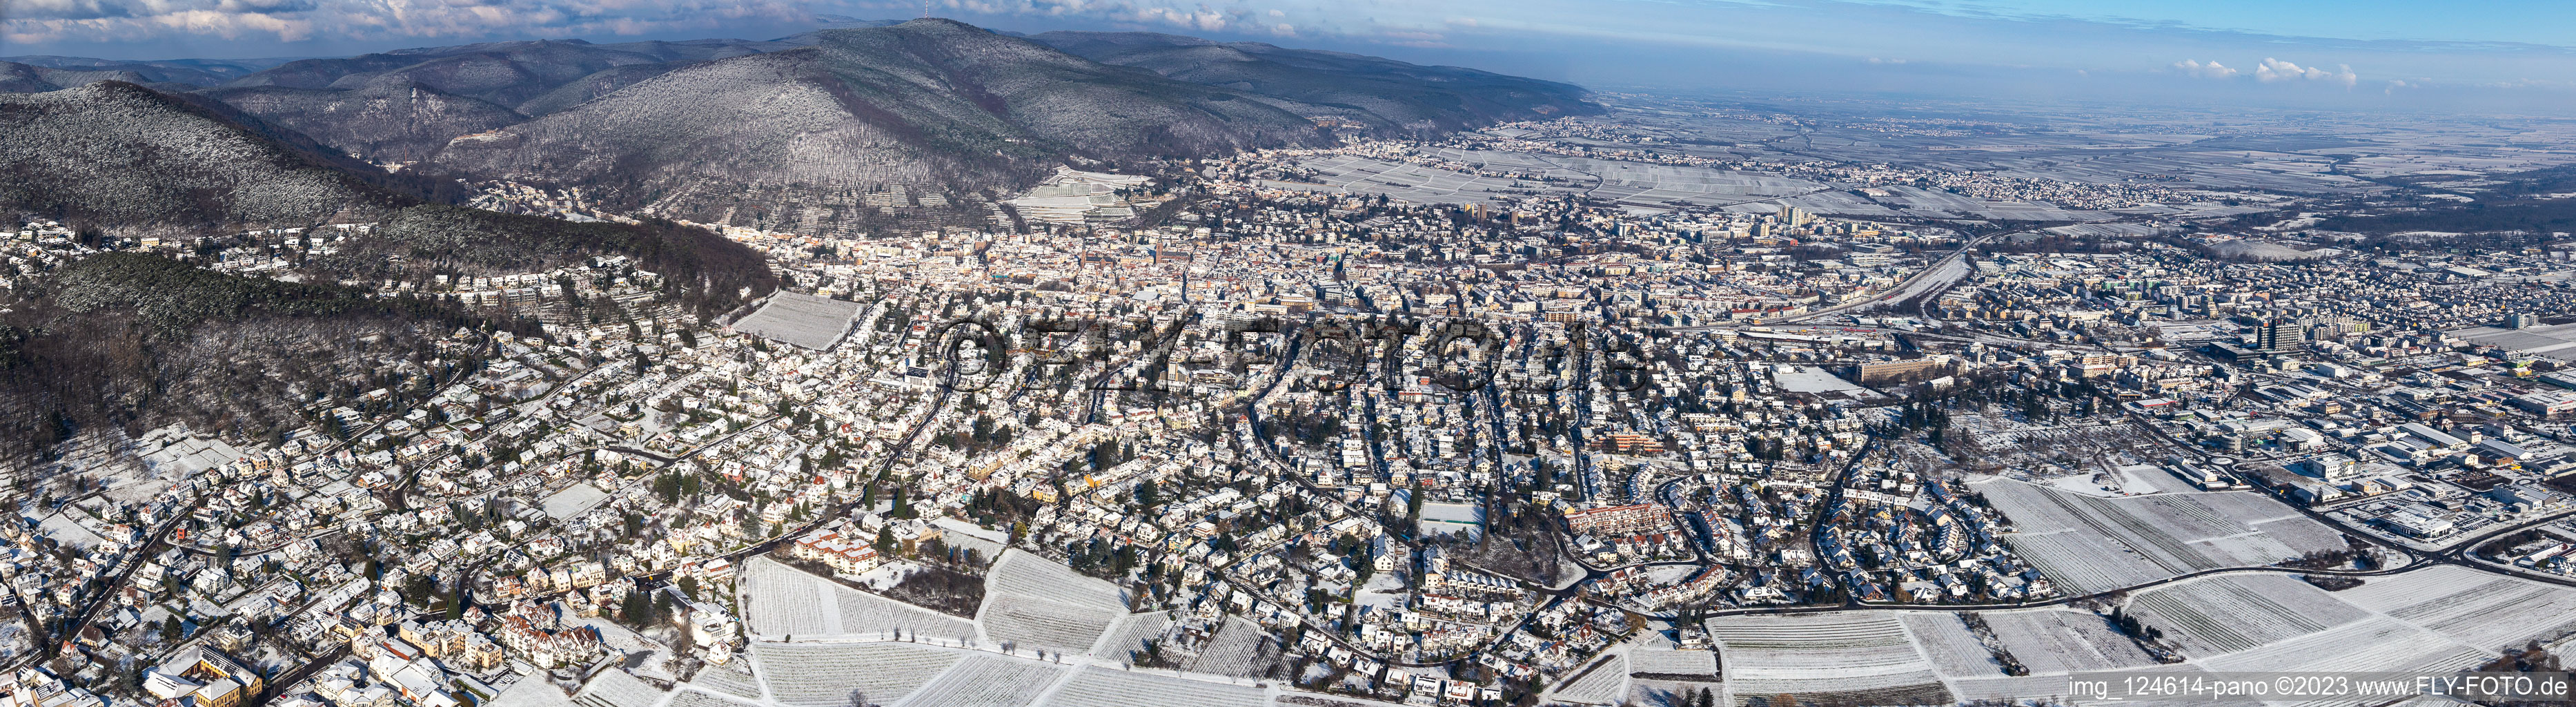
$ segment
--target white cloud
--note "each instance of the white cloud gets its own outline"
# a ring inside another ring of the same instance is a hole
[[[2338,84],[2350,89],[2357,84],[2357,76],[2348,65],[2339,65],[2337,71],[2328,71],[2316,66],[2302,67],[2290,62],[2266,57],[2254,71],[2255,78],[2259,81],[2268,83],[2287,81],[2318,81]]]
[[[2241,73],[2236,69],[2224,66],[2215,60],[2204,64],[2194,60],[2185,60],[2171,65],[2174,69],[2194,78],[2221,79],[2231,78]]]

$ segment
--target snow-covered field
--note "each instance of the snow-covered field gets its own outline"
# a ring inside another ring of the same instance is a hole
[[[1269,703],[1264,690],[1246,685],[1233,685],[1087,665],[1042,702],[1046,707],[1261,707]]]
[[[1005,552],[988,573],[986,598],[976,617],[990,638],[1054,652],[1088,652],[1113,623],[1126,616],[1124,597],[1117,588],[1106,581],[1083,576],[1062,565],[1014,548]]]
[[[750,703],[724,696],[696,690],[683,689],[674,693],[665,707],[755,707]]]
[[[2370,578],[2363,586],[2336,593],[2342,600],[2439,633],[2468,645],[2497,650],[2533,639],[2548,640],[2576,631],[2576,591],[2444,564],[2387,577]]]
[[[2094,497],[2002,478],[1992,478],[1975,483],[1977,489],[2014,524],[2017,533],[2007,540],[2031,562],[2061,582],[2084,592],[2111,590],[2149,580],[2208,569],[2268,565],[2312,551],[2343,549],[2340,534],[2276,501],[2250,492],[2160,494],[2113,498]]]
[[[1734,693],[1741,695],[1765,695],[1777,693],[1844,692],[1904,687],[1937,683],[1932,664],[1913,643],[1895,614],[1884,612],[1848,612],[1836,614],[1727,617],[1709,620],[1708,626],[1720,647],[1724,675]]]
[[[747,561],[743,580],[748,626],[755,636],[761,638],[876,636],[894,631],[952,640],[975,637],[974,626],[967,621],[852,589],[764,557]]]
[[[1029,704],[1060,678],[1066,669],[1062,666],[985,654],[973,654],[926,685],[902,703],[900,707],[1016,707]]]
[[[777,702],[800,707],[845,707],[854,703],[853,695],[863,695],[870,701],[892,705],[961,659],[957,652],[903,643],[822,644],[818,643],[754,643],[751,649],[757,672]]]
[[[1638,648],[1628,654],[1630,673],[1645,673],[1714,675],[1717,665],[1715,653],[1702,650],[1658,650]]]
[[[1901,621],[1922,647],[1939,675],[1945,678],[1999,677],[2005,675],[2002,668],[1957,615],[1942,613],[1910,613],[1902,616]]]
[[[708,691],[743,698],[757,700],[761,695],[761,689],[756,677],[739,670],[740,664],[730,666],[710,666],[701,670],[688,684]]]
[[[1625,693],[1629,671],[1625,657],[1614,653],[1586,671],[1580,673],[1567,682],[1557,685],[1551,692],[1557,699],[1590,704],[1607,704],[1615,702]]]
[[[2129,639],[2114,632],[2103,618],[2088,612],[2051,609],[2038,611],[1988,612],[1981,614],[2002,644],[2036,676],[2090,671],[2137,668],[2155,665],[2154,659]]]
[[[1259,626],[1245,619],[1229,616],[1219,630],[1185,667],[1189,672],[1240,677],[1256,677],[1269,666],[1257,664],[1260,652],[1267,635]]]
[[[2492,654],[2461,645],[2435,633],[2391,619],[2376,617],[2250,650],[2199,662],[2211,671],[2326,671],[2363,669],[2394,672],[2462,670],[2490,660]]]
[[[1155,611],[1130,614],[1116,621],[1095,649],[1095,656],[1106,659],[1121,660],[1126,659],[1130,652],[1142,650],[1145,641],[1157,637],[1174,624],[1166,612]]]
[[[2369,614],[2314,586],[2283,574],[2211,577],[2163,587],[2134,596],[2129,609],[2146,625],[2158,628],[2187,655],[2195,658],[2242,651],[2361,620]]]

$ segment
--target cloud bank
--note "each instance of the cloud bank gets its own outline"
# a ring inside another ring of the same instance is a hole
[[[2268,57],[2253,71],[2257,81],[2268,83],[2291,81],[2314,81],[2332,83],[2351,89],[2356,83],[2358,78],[2348,65],[2339,65],[2338,71],[2330,72],[2315,66],[2303,68],[2293,63]]]

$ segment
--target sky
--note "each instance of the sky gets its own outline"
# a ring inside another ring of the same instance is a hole
[[[2558,114],[2576,105],[2576,3],[2511,0],[2448,3],[2382,0],[1235,0],[343,0],[0,0],[0,55],[56,55],[130,58],[336,56],[398,48],[526,38],[578,38],[599,42],[710,37],[771,38],[810,29],[819,14],[901,19],[928,13],[1004,30],[1145,30],[1366,53],[1425,63],[1454,64],[1609,88],[1902,94],[1968,100],[2075,99],[2218,105]]]

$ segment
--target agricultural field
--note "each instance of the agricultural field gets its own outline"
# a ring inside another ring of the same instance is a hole
[[[1901,621],[1933,663],[1936,673],[1945,678],[1972,678],[2005,676],[2002,667],[1992,658],[1991,654],[1956,614],[1949,613],[1908,613],[1901,616]]]
[[[2346,548],[2340,534],[2277,502],[2249,492],[2163,494],[2110,498],[2085,495],[1999,478],[1976,482],[1978,490],[2015,525],[2016,534],[2007,540],[2040,570],[2079,592],[2105,591],[2139,583],[2137,578],[2153,574],[2155,579],[2210,569],[2269,565],[2310,552]]]
[[[1094,649],[1094,656],[1113,659],[1126,659],[1130,652],[1143,650],[1145,641],[1157,638],[1170,628],[1174,623],[1166,612],[1157,611],[1131,614],[1117,620]]]
[[[1888,697],[1912,694],[1925,686],[1940,690],[1933,665],[1911,640],[1902,622],[1886,612],[1848,612],[1839,614],[1727,617],[1709,620],[1708,627],[1720,648],[1722,671],[1732,692],[1740,696],[1788,693],[1804,696],[1810,693],[1890,691]]]
[[[853,703],[853,695],[864,695],[870,701],[892,705],[961,660],[957,652],[904,643],[821,644],[817,643],[754,643],[751,652],[758,673],[777,703],[799,707],[845,707]]]
[[[1246,685],[1232,685],[1086,665],[1042,703],[1045,707],[1264,707],[1268,702],[1264,690]]]
[[[1699,675],[1714,676],[1718,668],[1715,653],[1702,650],[1657,650],[1641,648],[1632,649],[1628,655],[1629,671],[1634,674],[1685,675]]]
[[[622,670],[609,670],[601,672],[572,697],[573,704],[583,707],[652,707],[662,700],[663,692]]]
[[[921,688],[899,707],[1017,707],[1030,704],[1048,687],[1054,684],[1066,670],[1063,666],[985,654],[972,654]]]
[[[697,674],[687,685],[715,693],[758,701],[761,696],[761,688],[756,678],[731,666],[708,666]]]
[[[798,637],[822,638],[856,636],[872,637],[895,631],[949,639],[974,638],[974,626],[967,621],[853,589],[761,556],[746,563],[743,585],[747,625],[753,637],[771,639]]]
[[[1267,672],[1276,656],[1274,651],[1264,651],[1269,635],[1255,623],[1238,617],[1228,616],[1220,629],[1185,667],[1188,672],[1246,678],[1257,677]]]
[[[2442,564],[2387,577],[2372,578],[2363,586],[2337,593],[2344,600],[2443,635],[2467,645],[2487,649],[2501,649],[2533,639],[2547,641],[2576,631],[2576,591]]]
[[[2103,618],[2092,613],[2060,609],[1981,613],[2000,641],[2035,675],[2057,675],[2089,671],[2142,668],[2157,665],[2156,661],[2131,640],[2113,630]]]
[[[2040,533],[2021,532],[2003,536],[2016,553],[2054,581],[2065,594],[2080,595],[2123,588],[2163,579],[2173,576],[2155,564],[2125,549],[2115,541],[2083,531]]]
[[[1084,576],[1045,558],[1014,549],[1006,551],[987,576],[986,600],[976,616],[989,638],[1053,652],[1075,653],[1088,652],[1112,624],[1127,615],[1123,594],[1109,582]]]
[[[2239,652],[2367,619],[2368,612],[2344,602],[2321,589],[2286,575],[2213,576],[2134,595],[2127,610],[2148,626],[2161,629],[2166,640],[2176,645],[2184,655],[2196,658]]]
[[[2363,665],[2372,670],[2403,672],[2445,672],[2471,668],[2490,660],[2496,653],[2462,645],[2439,634],[2388,618],[2376,617],[2234,654],[2195,662],[2212,671],[2319,671],[2350,670]]]
[[[1581,703],[1604,704],[1616,702],[1626,691],[1629,670],[1624,655],[1613,652],[1592,665],[1579,670],[1567,680],[1556,685],[1551,692],[1556,699]]]
[[[754,707],[753,703],[746,702],[711,693],[690,689],[681,689],[674,692],[665,707]]]

